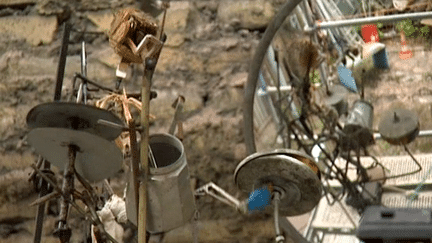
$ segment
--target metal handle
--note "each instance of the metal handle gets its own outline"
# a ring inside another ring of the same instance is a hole
[[[195,195],[201,196],[204,195],[209,195],[228,205],[237,208],[235,209],[240,209],[242,204],[239,200],[232,196],[221,188],[212,182],[210,182],[205,185],[199,188],[195,191]]]

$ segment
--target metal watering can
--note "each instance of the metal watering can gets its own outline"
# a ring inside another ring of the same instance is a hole
[[[151,233],[159,233],[168,231],[186,224],[193,216],[195,212],[195,204],[194,197],[190,183],[190,177],[183,145],[181,141],[172,135],[166,134],[155,134],[149,136],[149,142],[156,164],[157,168],[150,166],[148,185],[147,187],[148,191],[147,202],[148,207],[147,214],[147,230]],[[126,205],[128,219],[137,226],[137,219],[136,206],[133,199],[133,190],[127,190]],[[131,183],[129,183],[128,189],[132,188]]]

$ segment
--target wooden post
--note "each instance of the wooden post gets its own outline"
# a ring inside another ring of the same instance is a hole
[[[141,115],[141,123],[142,127],[140,148],[141,168],[141,178],[139,190],[138,222],[138,243],[147,243],[146,231],[147,221],[147,185],[149,170],[149,115],[151,91],[151,83],[154,70],[158,61],[162,46],[155,52],[157,53],[150,54],[144,58],[143,62],[144,68],[144,74],[142,82],[141,95],[142,108]],[[169,4],[164,4],[164,15],[160,35],[160,41],[165,42],[162,40],[163,34],[163,27],[165,22],[166,10]],[[152,53],[150,49],[148,53]],[[152,48],[157,48],[153,46]]]
[[[142,101],[141,122],[142,126],[141,141],[141,151],[140,155],[141,161],[141,180],[139,190],[139,196],[138,219],[138,243],[146,243],[147,203],[147,185],[149,170],[148,166],[149,142],[149,110],[151,81],[156,61],[151,58],[146,58],[144,61],[144,69],[145,71],[142,82],[142,87],[141,91]]]

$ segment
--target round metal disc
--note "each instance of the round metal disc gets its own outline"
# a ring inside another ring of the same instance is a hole
[[[343,101],[348,93],[348,91],[344,86],[340,85],[335,85],[330,87],[329,86],[330,95],[326,97],[325,98],[325,103],[328,105],[335,105]]]
[[[300,152],[296,150],[288,149],[278,149],[266,154],[283,154],[296,159],[308,166],[309,168],[313,170],[316,175],[320,178],[320,173],[319,168],[317,164],[313,158],[306,154]]]
[[[45,103],[37,106],[31,109],[26,118],[28,126],[31,128],[42,128],[46,127],[59,128],[65,128],[92,133],[108,140],[115,140],[121,133],[123,129],[115,128],[97,123],[99,119],[125,126],[122,120],[112,113],[106,110],[91,106],[82,104],[70,103],[54,102],[52,103]]]
[[[243,160],[237,167],[234,174],[234,180],[239,189],[248,193],[263,186],[269,186],[280,192],[281,192],[280,215],[285,216],[293,216],[303,214],[313,209],[320,202],[322,187],[317,175],[310,167],[282,151],[276,151],[268,153],[256,153]]]
[[[39,154],[53,164],[62,169],[68,164],[68,154],[69,150],[68,145],[74,145],[79,148],[76,155],[75,168],[77,172],[89,181],[98,181],[107,178],[111,176],[121,169],[123,155],[113,142],[104,139],[98,136],[85,132],[61,128],[35,128],[28,133],[27,141],[35,150]]]
[[[383,138],[385,140],[389,143],[394,145],[407,144],[411,142],[415,139],[419,132],[419,125],[420,127],[418,116],[414,112],[404,109],[397,108],[389,111],[385,113],[380,122],[379,127],[379,132]]]

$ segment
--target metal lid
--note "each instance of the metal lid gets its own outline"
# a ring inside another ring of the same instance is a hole
[[[69,145],[74,145],[79,148],[76,155],[75,166],[76,171],[85,178],[90,181],[98,181],[109,177],[113,175],[121,169],[123,157],[121,152],[114,143],[97,136],[90,133],[62,128],[35,128],[29,132],[27,140],[30,145],[35,148],[36,152],[41,155],[51,163],[62,169],[69,161],[68,157]]]
[[[123,121],[115,115],[109,111],[92,106],[74,103],[53,102],[51,103],[46,103],[33,107],[27,115],[27,123],[30,128],[41,128],[45,127],[58,128],[64,128],[87,132],[97,135],[108,140],[115,140],[121,133],[123,129],[98,124],[98,120],[100,119],[124,126]]]
[[[310,167],[293,157],[301,155],[288,156],[291,151],[280,150],[268,153],[257,153],[250,156],[243,160],[237,167],[234,174],[234,180],[239,189],[249,193],[258,188],[267,186],[281,193],[280,214],[283,216],[293,216],[303,214],[313,209],[318,203],[321,197],[321,184],[316,173]]]
[[[379,127],[379,132],[384,140],[391,144],[398,145],[403,144],[407,144],[413,141],[417,136],[419,132],[419,125],[420,127],[418,116],[413,112],[406,109],[396,108],[389,111],[385,113],[380,122]]]

